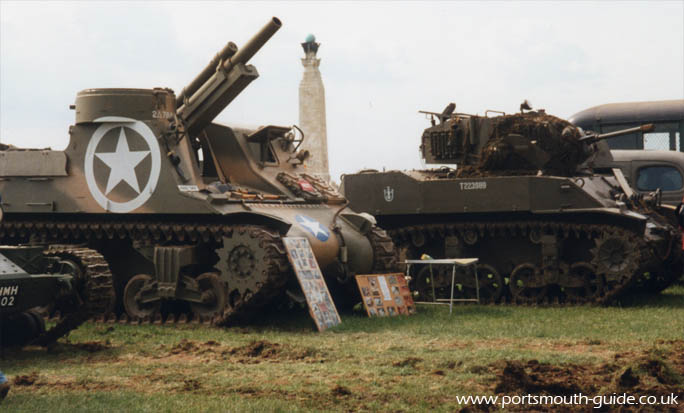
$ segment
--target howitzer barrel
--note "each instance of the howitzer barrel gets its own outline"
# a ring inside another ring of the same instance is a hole
[[[233,66],[239,63],[246,64],[273,35],[282,25],[281,21],[274,16],[267,24],[246,43],[244,44],[230,60],[224,62],[223,67],[226,70],[231,70]]]
[[[238,49],[234,42],[228,42],[224,47],[192,81],[189,85],[185,87],[181,93],[177,97],[176,102],[176,106],[179,107],[183,104],[184,99],[193,95],[215,72],[219,64],[228,60],[237,52]]]
[[[250,82],[258,77],[258,73],[254,67],[246,64],[273,35],[283,24],[274,16],[266,25],[243,46],[233,54],[229,43],[223,50],[191,83],[181,94],[177,102],[177,114],[184,122],[188,132],[192,135],[199,133],[212,122],[215,117],[227,107],[230,103]],[[220,58],[223,52],[231,55],[220,64],[216,58]]]

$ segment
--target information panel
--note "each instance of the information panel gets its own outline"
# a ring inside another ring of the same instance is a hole
[[[311,317],[313,318],[319,331],[322,331],[330,327],[340,324],[341,320],[329,292],[308,240],[303,237],[284,237],[283,241],[288,254],[288,258],[294,269],[296,275],[306,299],[310,312]]]
[[[369,316],[384,316],[407,315],[415,313],[415,305],[404,274],[400,273],[386,274],[357,275],[356,280],[363,300],[364,306]]]

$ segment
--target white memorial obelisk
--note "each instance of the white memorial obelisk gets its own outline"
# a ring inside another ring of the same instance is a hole
[[[306,162],[308,172],[323,179],[327,182],[330,182],[327,145],[325,94],[323,83],[319,69],[320,61],[316,56],[320,44],[316,43],[314,35],[310,34],[306,37],[305,42],[301,44],[305,53],[305,57],[301,59],[304,68],[304,72],[299,88],[299,125],[305,136],[301,149],[309,151],[310,155]]]

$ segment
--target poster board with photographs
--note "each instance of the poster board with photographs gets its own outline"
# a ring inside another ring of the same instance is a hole
[[[386,274],[357,275],[356,280],[367,313],[369,317],[380,316],[386,316],[407,315],[414,314],[416,310],[412,295],[405,277],[402,273]]]
[[[323,331],[328,328],[342,323],[340,318],[308,240],[303,237],[284,237],[283,241],[288,254],[288,259],[292,265],[306,299],[310,314],[314,321],[319,331]]]

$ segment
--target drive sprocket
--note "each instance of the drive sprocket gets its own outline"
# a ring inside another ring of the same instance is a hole
[[[627,290],[638,280],[637,271],[641,262],[645,262],[644,252],[646,248],[642,239],[623,229],[613,228],[608,231],[603,231],[594,241],[596,246],[591,249],[592,258],[591,263],[595,269],[596,275],[603,278],[603,292],[599,301],[604,303],[609,302],[620,296],[622,292]]]
[[[635,263],[630,258],[630,251],[629,238],[619,233],[606,233],[595,240],[595,248],[592,249],[593,257],[592,263],[595,265],[599,273],[603,273],[614,276],[623,273],[636,270]]]
[[[231,233],[224,234],[222,247],[216,251],[218,258],[217,267],[221,274],[221,280],[227,283],[227,300],[225,307],[216,324],[226,324],[238,317],[242,318],[249,317],[250,312],[267,304],[271,298],[278,294],[287,281],[290,273],[285,252],[280,235],[276,232],[257,226],[244,225],[235,227]]]

